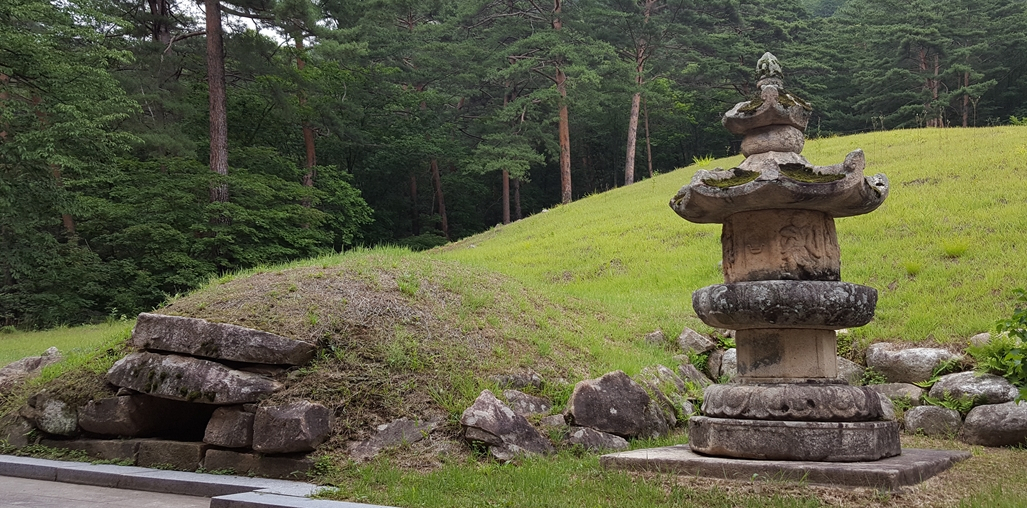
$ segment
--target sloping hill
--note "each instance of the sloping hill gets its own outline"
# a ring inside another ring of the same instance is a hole
[[[891,195],[882,207],[868,215],[837,220],[842,254],[842,280],[873,286],[880,291],[876,321],[854,333],[864,341],[888,340],[955,342],[987,329],[1011,310],[1011,288],[1027,284],[1027,248],[1023,236],[1027,226],[1027,129],[1023,126],[968,129],[927,129],[884,132],[808,141],[803,154],[816,165],[839,163],[848,151],[860,147],[867,153],[867,173],[885,172],[891,183]],[[526,282],[578,297],[605,302],[618,317],[633,316],[642,328],[659,326],[671,332],[686,324],[701,327],[690,308],[690,293],[697,288],[723,281],[717,264],[720,259],[720,225],[696,225],[678,218],[666,204],[680,186],[687,184],[697,167],[688,167],[624,188],[590,197],[441,248],[441,256],[508,274]],[[717,160],[703,167],[733,167],[741,157]]]

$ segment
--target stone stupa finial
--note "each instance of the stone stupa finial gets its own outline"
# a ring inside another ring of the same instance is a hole
[[[756,71],[757,85],[761,87],[765,85],[773,84],[779,87],[783,86],[783,71],[780,63],[776,57],[770,52],[765,52],[758,61]]]

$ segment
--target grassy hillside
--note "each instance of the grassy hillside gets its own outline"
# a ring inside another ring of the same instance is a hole
[[[883,206],[869,215],[837,219],[844,280],[877,287],[880,297],[875,321],[855,333],[865,341],[888,340],[956,342],[986,329],[1011,310],[1011,288],[1024,285],[1027,266],[1027,147],[1025,126],[972,129],[930,129],[894,131],[808,141],[803,154],[816,165],[839,163],[848,151],[861,147],[866,153],[868,174],[884,172],[891,182],[891,194]],[[718,264],[720,225],[696,225],[676,217],[667,202],[699,167],[688,167],[620,189],[587,198],[447,246],[438,255],[500,272],[562,293],[605,303],[618,318],[632,316],[640,325],[675,330],[684,325],[700,326],[691,309],[690,295],[696,288],[723,281]],[[702,168],[734,167],[742,157],[716,160]]]

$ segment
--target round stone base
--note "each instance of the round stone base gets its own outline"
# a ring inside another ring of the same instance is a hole
[[[710,385],[704,391],[702,413],[709,417],[724,419],[763,420],[811,422],[841,422],[878,421],[882,419],[882,408],[879,394],[868,387],[843,384],[761,384],[757,385],[728,383]]]
[[[694,452],[707,455],[750,459],[843,462],[872,461],[901,454],[899,424],[893,421],[863,422],[821,422],[742,420],[693,416],[689,421],[689,445]]]

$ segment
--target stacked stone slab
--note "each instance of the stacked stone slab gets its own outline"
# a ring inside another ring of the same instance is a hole
[[[693,307],[701,319],[710,326],[735,330],[737,375],[730,384],[706,387],[701,416],[689,419],[691,450],[717,456],[757,459],[836,461],[875,460],[900,454],[898,423],[884,420],[879,394],[869,388],[852,386],[838,376],[835,330],[865,325],[872,319],[878,296],[875,289],[841,281],[840,256],[834,218],[865,214],[877,208],[889,194],[886,176],[863,177],[864,157],[861,150],[852,151],[840,165],[815,167],[800,155],[811,107],[784,89],[780,63],[768,52],[758,61],[757,97],[737,104],[722,119],[727,130],[744,136],[741,147],[746,159],[735,169],[700,170],[669,204],[682,218],[696,223],[723,223],[722,246],[725,283],[702,288],[693,293]]]

